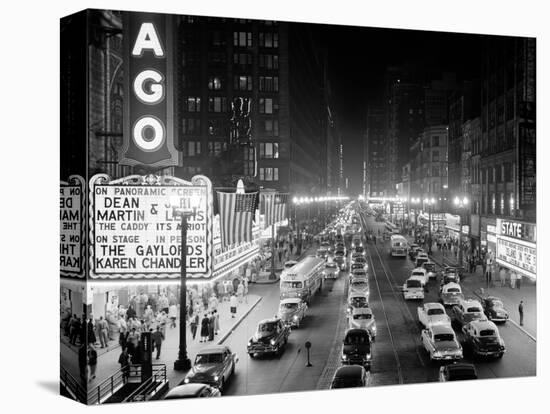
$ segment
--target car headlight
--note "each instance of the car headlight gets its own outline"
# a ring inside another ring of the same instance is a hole
[[[275,339],[271,339],[270,342],[270,343],[273,347],[276,343]]]
[[[293,318],[295,321],[298,320],[298,316],[296,315],[294,315]]]
[[[376,332],[377,330],[376,324],[375,326],[373,323],[372,328],[373,332]]]
[[[343,354],[342,357],[343,360],[347,360],[347,355],[345,354]]]
[[[184,381],[185,385],[186,384],[190,382],[190,379],[189,378],[185,378]]]
[[[215,375],[217,376],[214,376],[214,381],[218,381],[219,380],[219,376]]]
[[[439,357],[443,356],[441,355],[443,354],[439,351],[435,351],[434,354],[434,356]]]

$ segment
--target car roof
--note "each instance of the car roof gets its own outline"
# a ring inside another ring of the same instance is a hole
[[[267,318],[259,321],[258,324],[270,323],[277,322],[281,319],[277,317],[273,317],[271,318]]]
[[[286,298],[281,300],[280,301],[281,304],[286,303],[299,303],[303,301],[299,298]]]
[[[363,374],[364,369],[362,366],[356,365],[346,365],[348,366],[343,366],[337,369],[335,373],[335,377],[341,378],[348,377],[355,377],[359,376]]]
[[[368,295],[364,293],[360,292],[355,292],[355,291],[351,293],[350,293],[348,297],[348,299],[350,299],[356,297],[363,297],[367,299],[368,301]]]
[[[425,280],[424,279],[422,276],[415,275],[410,276],[407,280],[417,280],[421,282]]]
[[[427,309],[436,309],[434,308],[441,309],[445,307],[440,303],[436,302],[427,302],[429,303],[425,303],[424,306]]]
[[[486,319],[481,319],[483,320],[475,320],[468,323],[478,329],[493,329],[497,331],[498,333],[498,329],[496,326],[493,322]]]
[[[198,395],[204,388],[208,387],[208,384],[198,383],[190,383],[186,384],[179,385],[169,390],[165,397],[178,397]]]
[[[426,273],[426,269],[425,269],[422,267],[417,267],[413,269],[412,269],[411,273],[413,272],[417,272]]]
[[[365,333],[368,337],[369,333],[367,330],[359,328],[351,328],[346,331],[344,336],[346,336],[349,334],[360,334],[365,335]]]
[[[447,325],[435,325],[431,327],[433,334],[440,334],[453,333],[454,335],[454,331],[452,327]]]
[[[450,288],[459,288],[461,292],[462,291],[461,287],[458,283],[452,282],[443,285],[443,289],[446,290]]]
[[[475,365],[469,363],[459,362],[455,362],[457,363],[450,364],[445,366],[445,369],[449,370],[447,371],[458,370],[464,370],[468,369],[475,370]]]
[[[228,349],[229,349],[228,346],[222,345],[211,345],[213,346],[208,346],[205,348],[199,351],[198,354],[211,354],[223,352]]]
[[[481,308],[481,306],[480,302],[474,299],[469,298],[461,301],[461,303],[465,306],[476,306]]]

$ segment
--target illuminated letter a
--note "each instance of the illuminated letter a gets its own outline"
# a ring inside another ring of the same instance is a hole
[[[149,49],[153,51],[156,57],[160,57],[164,56],[164,53],[161,44],[154,26],[152,23],[142,23],[140,30],[136,38],[135,44],[131,54],[134,56],[140,56],[143,54],[143,50]]]

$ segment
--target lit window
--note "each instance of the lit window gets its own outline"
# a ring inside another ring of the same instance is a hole
[[[218,77],[209,77],[208,86],[209,90],[219,90],[222,88],[222,84],[220,78]]]

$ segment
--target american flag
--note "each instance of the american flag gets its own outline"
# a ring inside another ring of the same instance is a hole
[[[242,242],[248,242],[252,241],[252,222],[254,217],[257,193],[250,193],[242,194],[217,192],[219,205],[220,219],[220,229],[222,246],[225,247]]]
[[[262,193],[263,199],[264,208],[263,208],[265,216],[266,222],[266,226],[269,226],[275,223],[279,222],[283,220],[287,217],[287,202],[288,194],[274,193]]]

